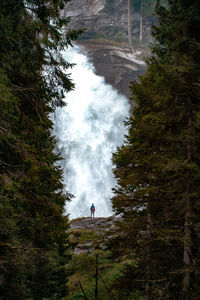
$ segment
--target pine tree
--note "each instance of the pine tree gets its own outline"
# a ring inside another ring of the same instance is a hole
[[[66,286],[67,274],[66,265],[69,259],[69,247],[67,231],[68,227],[68,219],[63,215],[65,201],[69,200],[69,195],[63,193],[62,176],[62,170],[55,164],[61,159],[59,155],[54,153],[55,145],[55,140],[51,133],[53,124],[49,118],[49,113],[53,112],[56,105],[63,105],[64,92],[72,89],[73,85],[66,73],[66,69],[71,66],[63,59],[60,51],[67,48],[79,33],[75,31],[65,32],[65,26],[69,21],[60,18],[60,11],[67,1],[57,0],[52,1],[40,0],[1,0],[0,5],[0,119],[0,199],[0,291],[1,299],[60,299],[66,295]]]
[[[199,187],[198,183],[200,174],[198,145],[199,141],[199,115],[200,111],[199,98],[200,94],[199,85],[200,73],[199,62],[200,38],[198,33],[200,28],[200,5],[199,1],[170,0],[167,8],[163,7],[158,3],[156,9],[159,25],[153,27],[153,34],[155,41],[152,49],[153,55],[147,62],[148,69],[146,74],[140,78],[140,83],[132,83],[131,90],[136,105],[132,110],[128,124],[129,130],[126,144],[114,155],[115,173],[118,183],[113,200],[113,207],[116,212],[123,214],[122,232],[124,233],[122,246],[126,246],[134,259],[138,262],[138,268],[132,270],[133,279],[132,288],[137,288],[142,291],[147,299],[199,299],[199,236],[198,231],[200,219],[199,200]]]

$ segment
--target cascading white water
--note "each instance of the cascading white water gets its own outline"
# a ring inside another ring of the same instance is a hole
[[[54,134],[57,139],[57,146],[63,157],[62,165],[64,172],[64,182],[67,191],[74,195],[74,197],[71,202],[67,203],[66,212],[70,214],[70,218],[84,217],[89,216],[90,212],[89,210],[92,203],[96,206],[95,216],[101,216],[106,217],[112,214],[110,199],[112,195],[112,189],[115,185],[115,180],[112,171],[112,154],[123,142],[126,130],[123,122],[129,113],[129,104],[127,98],[118,94],[111,86],[105,83],[104,78],[96,75],[94,68],[81,48],[75,46],[66,51],[63,55],[68,62],[77,63],[71,72],[71,78],[75,84],[75,90],[67,93],[65,99],[67,106],[63,108],[57,108],[55,113],[54,122]]]

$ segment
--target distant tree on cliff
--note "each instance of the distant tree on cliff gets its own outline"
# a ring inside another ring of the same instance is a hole
[[[143,0],[141,0],[140,16],[140,43],[143,39]]]
[[[128,2],[128,36],[129,46],[132,47],[132,39],[131,24],[131,0],[128,0],[127,4]]]
[[[137,263],[126,273],[131,275],[132,282],[128,289],[137,289],[143,292],[145,299],[179,299],[186,300],[199,298],[200,270],[200,237],[199,233],[200,219],[200,203],[199,199],[200,191],[199,181],[200,167],[200,154],[198,146],[200,142],[200,124],[199,120],[200,112],[200,66],[200,34],[200,2],[196,0],[170,0],[166,8],[157,3],[156,9],[159,25],[153,27],[154,45],[152,49],[153,55],[147,62],[148,68],[146,74],[140,78],[140,83],[133,82],[131,86],[132,98],[136,104],[133,108],[128,122],[129,130],[126,144],[119,148],[113,159],[115,166],[114,172],[118,182],[112,202],[114,211],[123,215],[123,221],[119,227],[119,232],[123,233],[118,236],[118,247],[132,257]]]
[[[66,295],[66,264],[68,260],[68,237],[66,233],[68,226],[68,220],[63,214],[65,201],[70,198],[62,192],[62,173],[56,162],[61,158],[54,152],[55,140],[51,135],[52,123],[49,118],[49,113],[54,111],[55,105],[63,105],[63,98],[64,92],[72,89],[73,85],[68,77],[64,72],[69,66],[64,60],[60,53],[71,41],[77,37],[77,32],[64,32],[64,25],[70,20],[62,20],[58,14],[68,0],[26,0],[1,0],[0,6],[0,133],[0,224],[0,299],[60,299]]]
[[[153,13],[153,9],[155,5],[155,0],[132,0],[127,0],[127,4],[128,4],[127,8],[128,14],[128,38],[129,44],[132,48],[132,24],[133,18],[132,16],[134,12],[135,12],[139,13],[140,17],[139,28],[139,39],[141,43],[143,39],[143,15],[147,13],[148,15],[152,15]]]
[[[144,21],[145,17],[149,16],[153,16],[153,14],[157,0],[131,0],[131,8],[129,11],[135,12],[139,13],[140,17],[139,28],[139,39],[141,43],[143,40],[143,33]],[[168,0],[161,0],[162,5],[166,5],[167,1]],[[130,28],[132,27],[130,26],[129,26]]]

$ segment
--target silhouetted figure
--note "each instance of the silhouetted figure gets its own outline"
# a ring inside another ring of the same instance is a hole
[[[91,214],[91,218],[94,218],[95,207],[93,203],[92,202],[92,206],[90,208]]]

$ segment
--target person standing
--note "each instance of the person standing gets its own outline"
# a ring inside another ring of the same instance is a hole
[[[91,218],[94,218],[95,207],[93,203],[92,202],[92,206],[90,208],[91,214]]]

